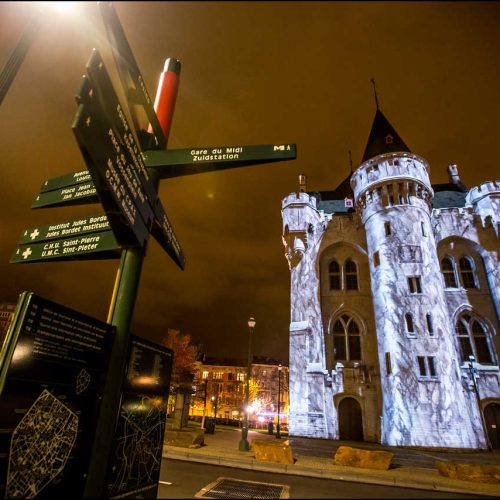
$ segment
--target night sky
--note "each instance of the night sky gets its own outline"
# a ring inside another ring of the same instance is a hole
[[[375,78],[380,108],[412,151],[429,161],[432,183],[447,182],[446,165],[457,164],[463,181],[469,187],[500,177],[500,64],[500,3],[488,2],[114,2],[115,7],[151,97],[155,95],[159,75],[167,56],[180,59],[182,66],[179,92],[168,148],[296,143],[297,160],[162,180],[159,194],[187,260],[183,272],[152,239],[145,258],[133,323],[133,333],[158,342],[169,327],[191,335],[194,344],[203,343],[208,356],[246,357],[249,315],[256,317],[253,353],[288,360],[289,272],[281,239],[281,199],[298,188],[298,174],[306,173],[308,191],[332,190],[349,174],[349,149],[356,168],[361,160],[376,108],[370,78]],[[93,47],[101,49],[109,74],[117,75],[96,2],[78,2],[70,13],[46,12],[41,29],[0,108],[0,278],[0,301],[14,302],[25,289],[105,321],[119,260],[8,264],[23,229],[55,223],[100,212],[98,205],[31,210],[30,206],[44,180],[87,168],[70,127],[76,111],[75,96]],[[4,65],[20,37],[37,2],[0,2],[0,66]]]

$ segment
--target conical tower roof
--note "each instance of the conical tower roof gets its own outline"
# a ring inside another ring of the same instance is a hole
[[[377,108],[371,130],[362,160],[362,163],[378,155],[390,152],[411,152],[408,147],[395,130],[381,111]]]

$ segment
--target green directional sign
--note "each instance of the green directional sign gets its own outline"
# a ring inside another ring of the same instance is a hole
[[[99,200],[96,189],[92,181],[84,183],[67,186],[62,188],[44,192],[41,192],[32,203],[31,208],[38,208],[82,204],[97,203]]]
[[[222,146],[169,150],[153,150],[144,152],[145,163],[148,168],[154,168],[158,170],[161,178],[168,178],[231,168],[255,165],[261,163],[268,163],[296,159],[296,144],[269,144],[267,145],[233,146]]]
[[[71,260],[87,260],[96,259],[119,258],[121,254],[121,248],[116,240],[112,230],[95,233],[90,233],[86,235],[73,237],[38,243],[19,245],[14,252],[9,263],[20,263]]]
[[[58,189],[68,188],[82,183],[87,183],[92,182],[92,178],[88,170],[85,170],[77,172],[60,176],[46,180],[42,185],[39,192],[43,192],[52,191]]]
[[[107,217],[104,213],[92,216],[76,219],[59,223],[31,228],[24,231],[19,240],[19,244],[36,243],[43,241],[83,235],[84,234],[110,230],[111,228]]]

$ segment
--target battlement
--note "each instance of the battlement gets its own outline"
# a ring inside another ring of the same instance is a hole
[[[432,191],[429,175],[429,168],[427,162],[422,158],[414,154],[401,152],[380,155],[365,162],[354,172],[351,178],[351,185],[356,201],[362,193],[383,184],[397,183],[404,180],[410,180],[419,183],[429,191]]]
[[[282,209],[289,207],[290,205],[294,205],[301,204],[299,205],[307,204],[311,206],[311,207],[315,209],[317,208],[316,197],[312,196],[305,192],[298,192],[294,193],[291,193],[285,197],[282,201]]]
[[[483,183],[478,186],[471,189],[468,193],[466,197],[466,202],[469,206],[475,204],[482,199],[493,194],[500,197],[500,181],[488,181]]]

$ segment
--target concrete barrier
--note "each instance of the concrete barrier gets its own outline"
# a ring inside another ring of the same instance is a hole
[[[500,484],[500,465],[480,464],[471,464],[451,462],[436,461],[435,464],[440,474],[443,476],[456,479],[485,483]]]
[[[284,441],[276,441],[261,439],[254,439],[251,444],[256,460],[273,462],[283,464],[293,464],[294,462],[291,447],[288,440]]]
[[[390,466],[393,457],[393,453],[385,451],[373,451],[354,448],[346,446],[339,446],[334,457],[334,461],[335,465],[382,470],[388,470]]]
[[[201,447],[204,443],[204,431],[202,430],[199,431],[166,429],[164,437],[164,444],[172,446],[180,447],[193,448],[197,448]]]

